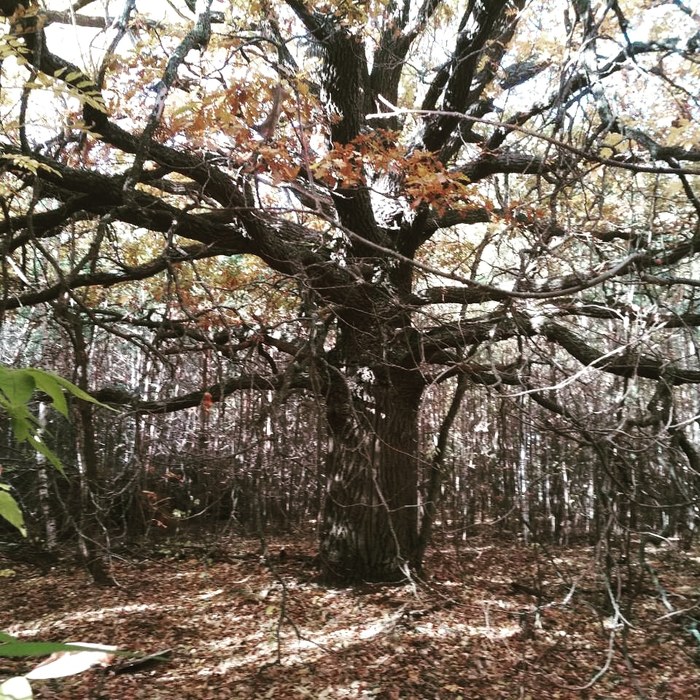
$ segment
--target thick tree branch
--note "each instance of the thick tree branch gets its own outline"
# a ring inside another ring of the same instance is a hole
[[[617,375],[631,378],[637,376],[652,379],[663,379],[674,386],[689,383],[700,383],[700,371],[670,366],[667,362],[639,354],[620,346],[611,352],[603,352],[586,343],[580,336],[563,326],[547,321],[536,332],[527,321],[530,333],[538,333],[560,346],[583,365]]]
[[[485,53],[488,43],[505,30],[509,22],[515,21],[515,16],[510,13],[511,3],[506,0],[496,0],[488,3],[470,1],[460,24],[453,54],[450,60],[437,74],[422,104],[422,108],[428,115],[425,121],[425,128],[421,138],[424,149],[437,153],[443,148],[460,122],[454,113],[462,113],[468,108],[474,79],[480,59]],[[441,110],[435,110],[441,97]]]
[[[18,291],[0,300],[0,310],[4,311],[32,306],[58,299],[65,291],[98,286],[108,288],[116,285],[150,278],[166,270],[173,264],[212,257],[223,253],[208,246],[197,245],[169,249],[153,260],[131,267],[121,264],[122,272],[99,272],[82,273],[75,271],[54,284],[45,284],[40,291]]]
[[[92,392],[92,396],[100,402],[115,406],[122,406],[130,412],[160,414],[170,413],[201,405],[207,393],[213,401],[217,402],[238,391],[274,391],[283,387],[294,390],[300,390],[312,388],[308,376],[301,374],[290,377],[279,375],[266,376],[258,374],[249,374],[231,378],[223,382],[210,385],[199,391],[191,392],[179,396],[149,401],[142,400],[137,396],[126,393],[109,388],[99,389]]]

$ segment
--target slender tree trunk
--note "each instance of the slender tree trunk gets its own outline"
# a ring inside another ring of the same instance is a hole
[[[80,513],[77,519],[79,525],[80,551],[86,567],[94,582],[99,585],[116,585],[110,572],[109,549],[100,520],[98,497],[99,489],[99,469],[93,412],[93,405],[78,398],[75,403],[75,414],[78,431],[78,461],[81,481],[80,486]],[[75,357],[75,383],[84,391],[89,392],[89,360],[88,345],[85,338],[83,324],[79,316],[70,309],[69,305],[62,300],[54,305],[57,320],[63,325],[73,345]]]
[[[57,545],[57,529],[56,520],[51,508],[49,487],[50,483],[46,456],[37,451],[36,456],[38,471],[38,496],[42,522],[44,533],[44,549],[48,552],[55,552]],[[38,419],[39,435],[43,439],[46,427],[46,419],[47,407],[45,401],[39,403]]]
[[[441,423],[435,452],[429,468],[429,478],[420,530],[419,543],[419,556],[421,561],[431,538],[437,509],[440,500],[446,450],[450,433],[468,386],[466,375],[460,375],[454,394],[447,412]]]
[[[518,445],[516,491],[520,514],[522,539],[526,544],[530,542],[533,533],[530,509],[530,480],[528,471],[530,455],[530,444],[529,419],[526,424],[524,396],[518,398]]]
[[[99,520],[99,505],[97,499],[99,479],[99,471],[97,459],[92,405],[78,399],[77,413],[80,433],[80,472],[81,476],[80,493],[81,512],[80,523],[80,549],[87,569],[94,582],[99,585],[116,585],[111,574],[107,547],[103,530]]]
[[[562,536],[556,541],[560,544],[569,545],[571,533],[572,509],[570,487],[569,471],[565,460],[561,460],[561,473],[562,491],[561,496],[562,502],[559,510],[562,530]]]
[[[330,580],[398,581],[408,577],[411,571],[420,568],[417,507],[418,485],[418,414],[423,386],[422,380],[414,378],[410,371],[384,367],[379,377],[365,367],[364,376],[351,381],[337,373],[331,380],[327,404],[329,444],[326,466],[327,487],[320,528],[320,553],[325,576]]]

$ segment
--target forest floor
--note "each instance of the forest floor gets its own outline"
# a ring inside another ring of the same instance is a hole
[[[273,698],[277,700],[367,698],[379,700],[615,698],[686,699],[700,697],[700,549],[684,553],[672,547],[647,548],[646,565],[625,566],[611,586],[632,604],[615,610],[590,548],[545,548],[476,540],[433,550],[428,559],[429,581],[416,585],[330,588],[316,582],[312,541],[284,537],[271,543],[269,559],[260,558],[258,541],[235,539],[208,552],[198,547],[162,547],[159,556],[132,553],[113,559],[118,588],[100,588],[90,585],[82,568],[60,564],[43,573],[28,565],[0,557],[0,629],[25,640],[98,642],[148,654],[168,650],[167,660],[128,667],[119,656],[109,666],[58,679],[32,682],[36,698],[125,700]],[[0,659],[0,680],[26,672],[40,661]],[[644,570],[645,576],[639,585],[625,579]]]

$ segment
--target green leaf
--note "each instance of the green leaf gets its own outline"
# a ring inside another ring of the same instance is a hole
[[[59,472],[63,473],[63,465],[58,457],[43,441],[32,435],[28,435],[25,439],[35,450],[46,458]]]
[[[59,652],[80,652],[82,651],[93,652],[100,649],[99,645],[84,644],[74,644],[43,642],[31,642],[14,640],[13,641],[0,644],[0,658],[14,658],[46,656]],[[108,647],[113,653],[117,653],[116,648]]]
[[[4,518],[8,522],[15,527],[26,537],[26,530],[22,513],[17,503],[10,493],[5,489],[10,488],[5,484],[0,484],[0,517]]]
[[[5,393],[8,402],[12,405],[26,404],[31,397],[32,392],[36,389],[46,393],[50,398],[54,407],[63,415],[67,417],[68,413],[68,408],[64,393],[65,390],[77,398],[113,411],[117,410],[98,401],[70,381],[54,373],[36,368],[16,369],[0,366],[0,389]],[[24,392],[21,396],[11,389],[19,383],[24,383]],[[14,401],[4,390],[7,383],[13,395],[25,399],[20,401]],[[32,382],[32,389],[27,395],[28,382]],[[7,407],[0,394],[0,405]]]
[[[87,393],[71,382],[60,376],[45,371],[45,374],[55,380],[58,384],[75,397],[110,410],[117,410],[105,405],[95,399]],[[41,370],[32,370],[36,372]]]
[[[36,420],[25,404],[17,405],[12,404],[4,408],[10,417],[15,440],[18,442],[26,441],[31,434],[32,431],[36,429]]]
[[[33,377],[37,389],[43,392],[49,396],[55,409],[64,417],[68,417],[68,407],[62,387],[56,376],[51,373],[35,369],[27,369],[26,371]]]
[[[16,641],[16,638],[11,635],[8,634],[0,631],[0,643],[2,643]]]
[[[11,405],[23,405],[28,403],[35,388],[34,378],[27,370],[17,369],[11,369],[4,367],[0,367],[0,389],[7,398]]]
[[[63,467],[59,458],[43,441],[38,421],[30,411],[28,405],[35,390],[39,390],[48,395],[54,408],[68,418],[68,406],[64,392],[67,391],[79,399],[115,410],[103,405],[71,382],[55,374],[32,368],[26,369],[14,369],[0,365],[0,410],[4,411],[9,417],[15,439],[18,443],[25,442],[32,446],[36,452],[44,456],[59,472],[63,473]],[[22,513],[16,501],[8,491],[9,487],[0,483],[0,517],[6,520],[26,536],[26,530]]]

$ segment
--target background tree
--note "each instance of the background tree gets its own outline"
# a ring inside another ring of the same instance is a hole
[[[237,392],[257,391],[266,397],[256,418],[258,478],[270,466],[274,432],[299,396],[315,396],[323,413],[316,458],[322,489],[320,552],[326,576],[338,579],[397,580],[419,569],[439,496],[455,487],[468,526],[477,508],[516,515],[524,536],[546,523],[566,533],[579,513],[597,536],[646,529],[645,520],[665,498],[648,486],[659,476],[641,466],[640,435],[658,450],[658,463],[673,465],[674,511],[688,525],[698,512],[697,400],[682,387],[698,383],[697,253],[700,247],[698,88],[699,19],[685,3],[623,2],[454,1],[392,2],[167,3],[173,12],[122,3],[120,14],[106,22],[81,1],[68,14],[24,0],[0,4],[8,25],[3,40],[3,306],[6,327],[28,328],[42,317],[54,329],[69,308],[78,385],[89,375],[98,398],[146,415],[200,407],[187,442],[202,455],[223,435],[212,427],[212,405]],[[470,495],[465,508],[461,483],[445,481],[455,463],[449,428],[461,421],[499,437],[496,464],[469,439],[464,456],[493,492]],[[94,65],[66,53],[52,39],[52,22],[103,28]],[[148,368],[105,368],[98,343],[138,347]],[[479,386],[505,395],[498,408],[476,416],[458,407]],[[567,440],[593,459],[575,492]],[[432,402],[444,386],[454,392],[433,405],[435,440],[420,430],[426,390]],[[143,445],[146,419],[137,419],[133,444]],[[91,349],[77,333],[88,325],[96,329]],[[259,478],[251,488],[257,499],[267,492]]]

